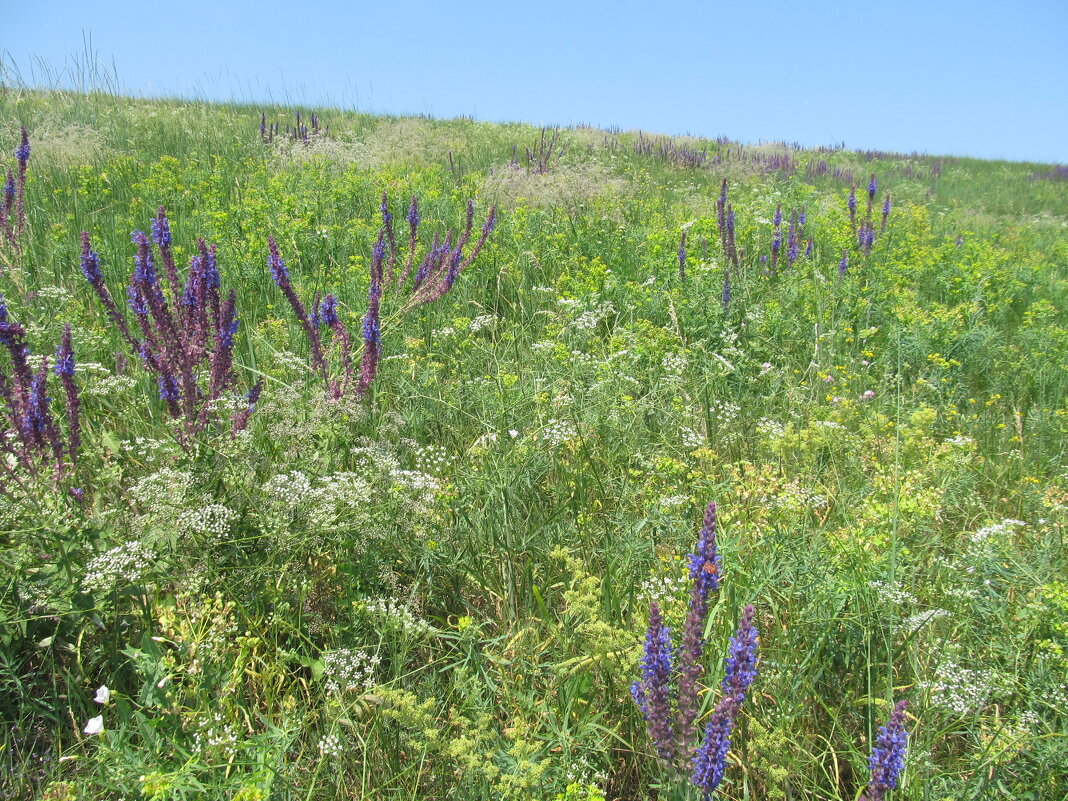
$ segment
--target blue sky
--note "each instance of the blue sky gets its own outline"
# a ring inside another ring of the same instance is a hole
[[[56,69],[83,53],[86,38],[101,61],[114,64],[125,91],[136,95],[173,94],[339,106],[373,112],[416,113],[550,124],[584,123],[675,134],[724,135],[746,142],[782,140],[810,145],[844,142],[851,147],[1068,163],[1068,1],[1033,0],[1023,3],[898,0],[894,2],[764,2],[750,6],[737,0],[669,3],[595,2],[544,0],[538,3],[305,1],[189,0],[180,3],[62,0],[36,4],[10,1],[0,11],[0,49],[27,80],[40,61]]]

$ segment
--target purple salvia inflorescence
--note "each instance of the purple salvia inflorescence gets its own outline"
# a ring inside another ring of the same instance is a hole
[[[685,280],[686,276],[686,271],[687,249],[686,245],[687,239],[687,230],[683,230],[680,238],[680,242],[678,250],[679,274],[681,280]]]
[[[76,461],[80,443],[81,426],[80,421],[80,402],[78,390],[74,381],[75,363],[71,339],[71,325],[65,324],[60,345],[56,353],[56,362],[53,368],[55,375],[59,378],[64,390],[66,403],[66,411],[68,430],[69,453],[72,461]]]
[[[273,236],[268,236],[269,250],[268,265],[275,283],[281,288],[296,316],[308,339],[311,346],[313,368],[319,371],[325,382],[327,376],[327,367],[318,331],[312,324],[311,320],[291,283],[288,271],[280,255],[279,249]]]
[[[383,234],[380,234],[372,255],[368,310],[364,318],[362,329],[364,345],[356,387],[356,395],[361,398],[367,391],[376,376],[381,347],[381,339],[379,314],[382,289],[384,253],[385,245]]]
[[[795,225],[791,223],[788,233],[788,237],[787,260],[789,265],[793,265],[800,253],[799,242]]]
[[[891,195],[888,191],[885,196],[882,208],[882,218],[881,229],[885,229],[887,224],[888,218],[891,212],[892,206]]]
[[[718,578],[720,570],[720,559],[717,553],[715,540],[716,522],[716,502],[711,502],[706,509],[703,524],[694,552],[690,554],[688,560],[692,582],[691,591],[678,658],[679,667],[678,696],[677,755],[685,760],[689,760],[697,732],[694,725],[698,709],[697,682],[703,672],[704,630],[708,614],[708,600],[710,594],[718,589]]]
[[[877,188],[878,184],[874,173],[871,173],[868,188],[869,203],[873,202],[874,198],[877,193]]]
[[[843,277],[847,274],[849,265],[848,250],[844,250],[838,268],[838,274],[839,278]]]
[[[896,788],[901,773],[904,769],[908,735],[904,727],[907,701],[901,700],[895,706],[886,725],[880,727],[875,745],[869,758],[869,767],[871,778],[861,801],[884,801],[887,792]]]
[[[757,674],[757,653],[759,642],[758,634],[753,622],[756,610],[750,605],[745,608],[736,633],[731,639],[726,664],[726,675],[721,685],[723,694],[705,728],[703,740],[694,757],[691,781],[708,799],[718,786],[724,774],[730,745],[730,737],[746,693]]]
[[[323,324],[332,327],[339,322],[337,311],[337,297],[331,294],[327,294],[322,300],[319,307],[319,316]]]
[[[777,206],[776,211],[774,215],[773,224],[777,227],[781,226],[783,218],[782,211],[782,205],[780,202]]]
[[[807,257],[811,257],[813,252],[814,245],[814,241],[812,237],[809,237],[806,243],[805,256]]]
[[[655,601],[650,604],[649,623],[641,665],[642,678],[632,684],[631,693],[645,720],[654,746],[660,759],[667,763],[672,762],[675,754],[675,741],[672,717],[672,702],[673,648],[671,640],[670,628],[665,625],[658,605]]]
[[[16,218],[15,233],[20,236],[24,231],[26,222],[25,207],[25,190],[27,170],[27,165],[31,151],[26,127],[22,125],[20,129],[21,135],[21,141],[15,152],[18,167],[17,184],[15,204],[15,212]]]

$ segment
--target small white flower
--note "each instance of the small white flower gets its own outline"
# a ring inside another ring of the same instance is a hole
[[[102,714],[89,720],[83,731],[85,735],[93,735],[102,733],[104,728]]]
[[[518,437],[519,435],[519,431],[514,429],[510,429],[508,433],[509,433],[510,437],[514,439]]]
[[[102,685],[96,690],[96,694],[93,700],[99,704],[107,704],[110,699],[110,690],[106,685]]]

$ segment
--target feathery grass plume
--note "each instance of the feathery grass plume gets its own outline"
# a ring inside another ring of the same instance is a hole
[[[908,734],[904,727],[907,700],[901,700],[894,707],[886,725],[880,727],[876,741],[869,759],[870,781],[860,801],[884,801],[887,792],[897,787],[901,772],[904,771]]]

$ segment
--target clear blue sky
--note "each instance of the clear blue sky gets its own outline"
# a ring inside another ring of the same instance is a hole
[[[330,105],[367,111],[557,124],[584,123],[675,134],[724,135],[743,141],[782,140],[810,145],[844,142],[851,147],[1068,163],[1068,0],[1027,0],[1021,3],[938,0],[759,2],[714,0],[667,2],[417,2],[188,0],[172,3],[72,0],[33,3],[3,0],[0,10],[0,49],[28,80],[36,59],[58,68],[83,52],[83,38],[88,36],[99,59],[114,64],[125,91],[134,94],[170,94]]]

